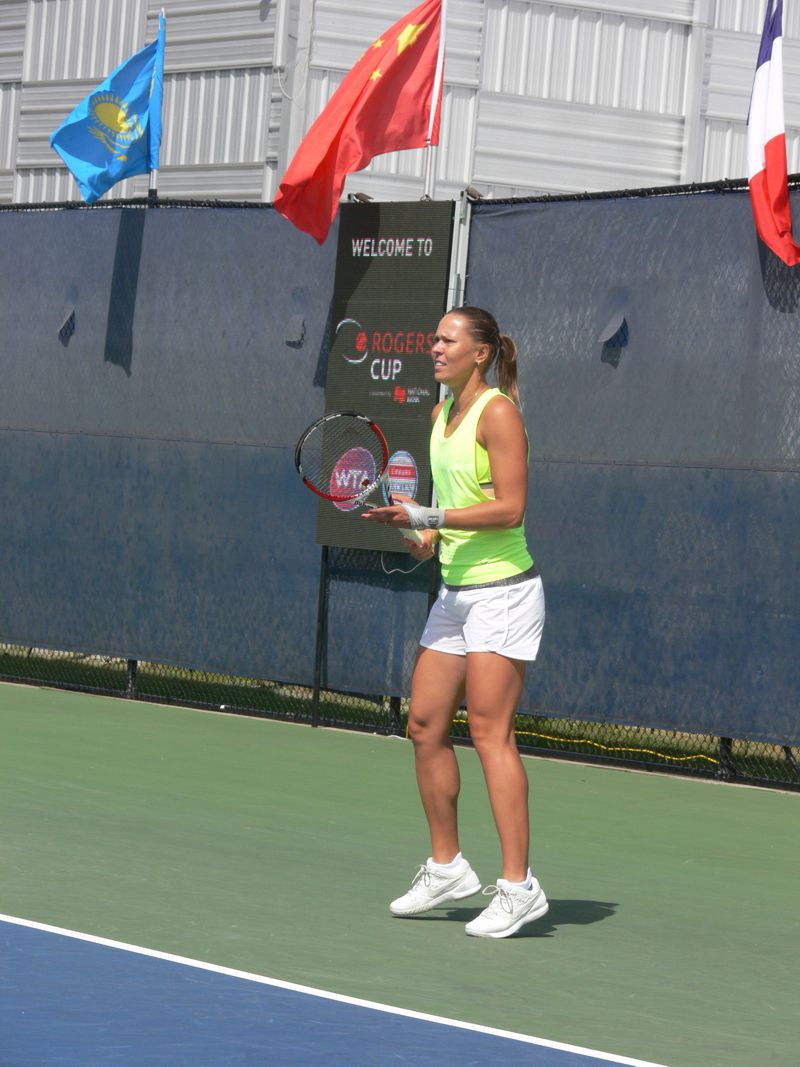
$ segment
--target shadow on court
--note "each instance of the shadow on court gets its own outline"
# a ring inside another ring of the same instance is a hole
[[[550,899],[548,914],[524,927],[514,936],[515,939],[552,936],[560,926],[584,926],[600,922],[614,916],[618,907],[616,903],[591,900],[567,899]],[[481,905],[476,907],[461,907],[438,912],[432,912],[409,921],[421,921],[444,920],[465,924],[477,916],[482,909]]]

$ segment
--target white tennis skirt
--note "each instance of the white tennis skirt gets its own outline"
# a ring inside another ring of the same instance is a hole
[[[430,613],[420,641],[422,647],[462,656],[470,652],[494,652],[512,659],[534,661],[537,656],[545,619],[545,598],[541,577],[537,576],[518,584],[471,589],[467,587],[449,589],[443,586]]]

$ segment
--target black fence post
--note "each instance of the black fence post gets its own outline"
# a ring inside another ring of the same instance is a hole
[[[736,776],[736,771],[732,756],[732,739],[729,737],[720,737],[719,742],[719,768],[718,777],[728,780]]]
[[[323,660],[325,653],[325,646],[327,627],[328,573],[328,546],[323,546],[321,554],[320,579],[318,601],[314,674],[312,705],[312,726],[316,728],[319,724],[319,708]]]
[[[399,696],[390,696],[389,701],[389,710],[390,716],[389,731],[390,735],[403,736],[402,725],[402,721],[400,711],[401,702]]]
[[[126,696],[130,698],[135,698],[136,694],[136,685],[138,669],[138,660],[134,659],[127,659],[127,673]]]
[[[787,761],[797,776],[800,775],[800,767],[790,745],[783,746],[783,751]]]

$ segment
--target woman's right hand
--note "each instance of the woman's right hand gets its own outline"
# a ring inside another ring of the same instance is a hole
[[[426,530],[418,532],[421,539],[420,543],[403,538],[404,543],[409,549],[411,555],[416,559],[420,561],[428,560],[434,557],[435,553],[435,546],[440,538],[438,531],[434,530]]]

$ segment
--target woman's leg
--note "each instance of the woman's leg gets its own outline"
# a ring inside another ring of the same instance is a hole
[[[501,843],[502,857],[502,878],[512,882],[520,882],[526,880],[529,861],[528,779],[517,748],[514,733],[515,714],[524,683],[525,662],[507,658],[492,652],[467,653],[466,683],[467,703],[471,737],[481,762],[493,815]]]
[[[460,786],[459,770],[450,735],[453,718],[464,696],[466,669],[465,657],[420,647],[412,678],[409,718],[409,735],[414,745],[415,767],[419,791],[429,828],[431,841],[431,857],[435,863],[447,864],[458,854],[457,803]]]

